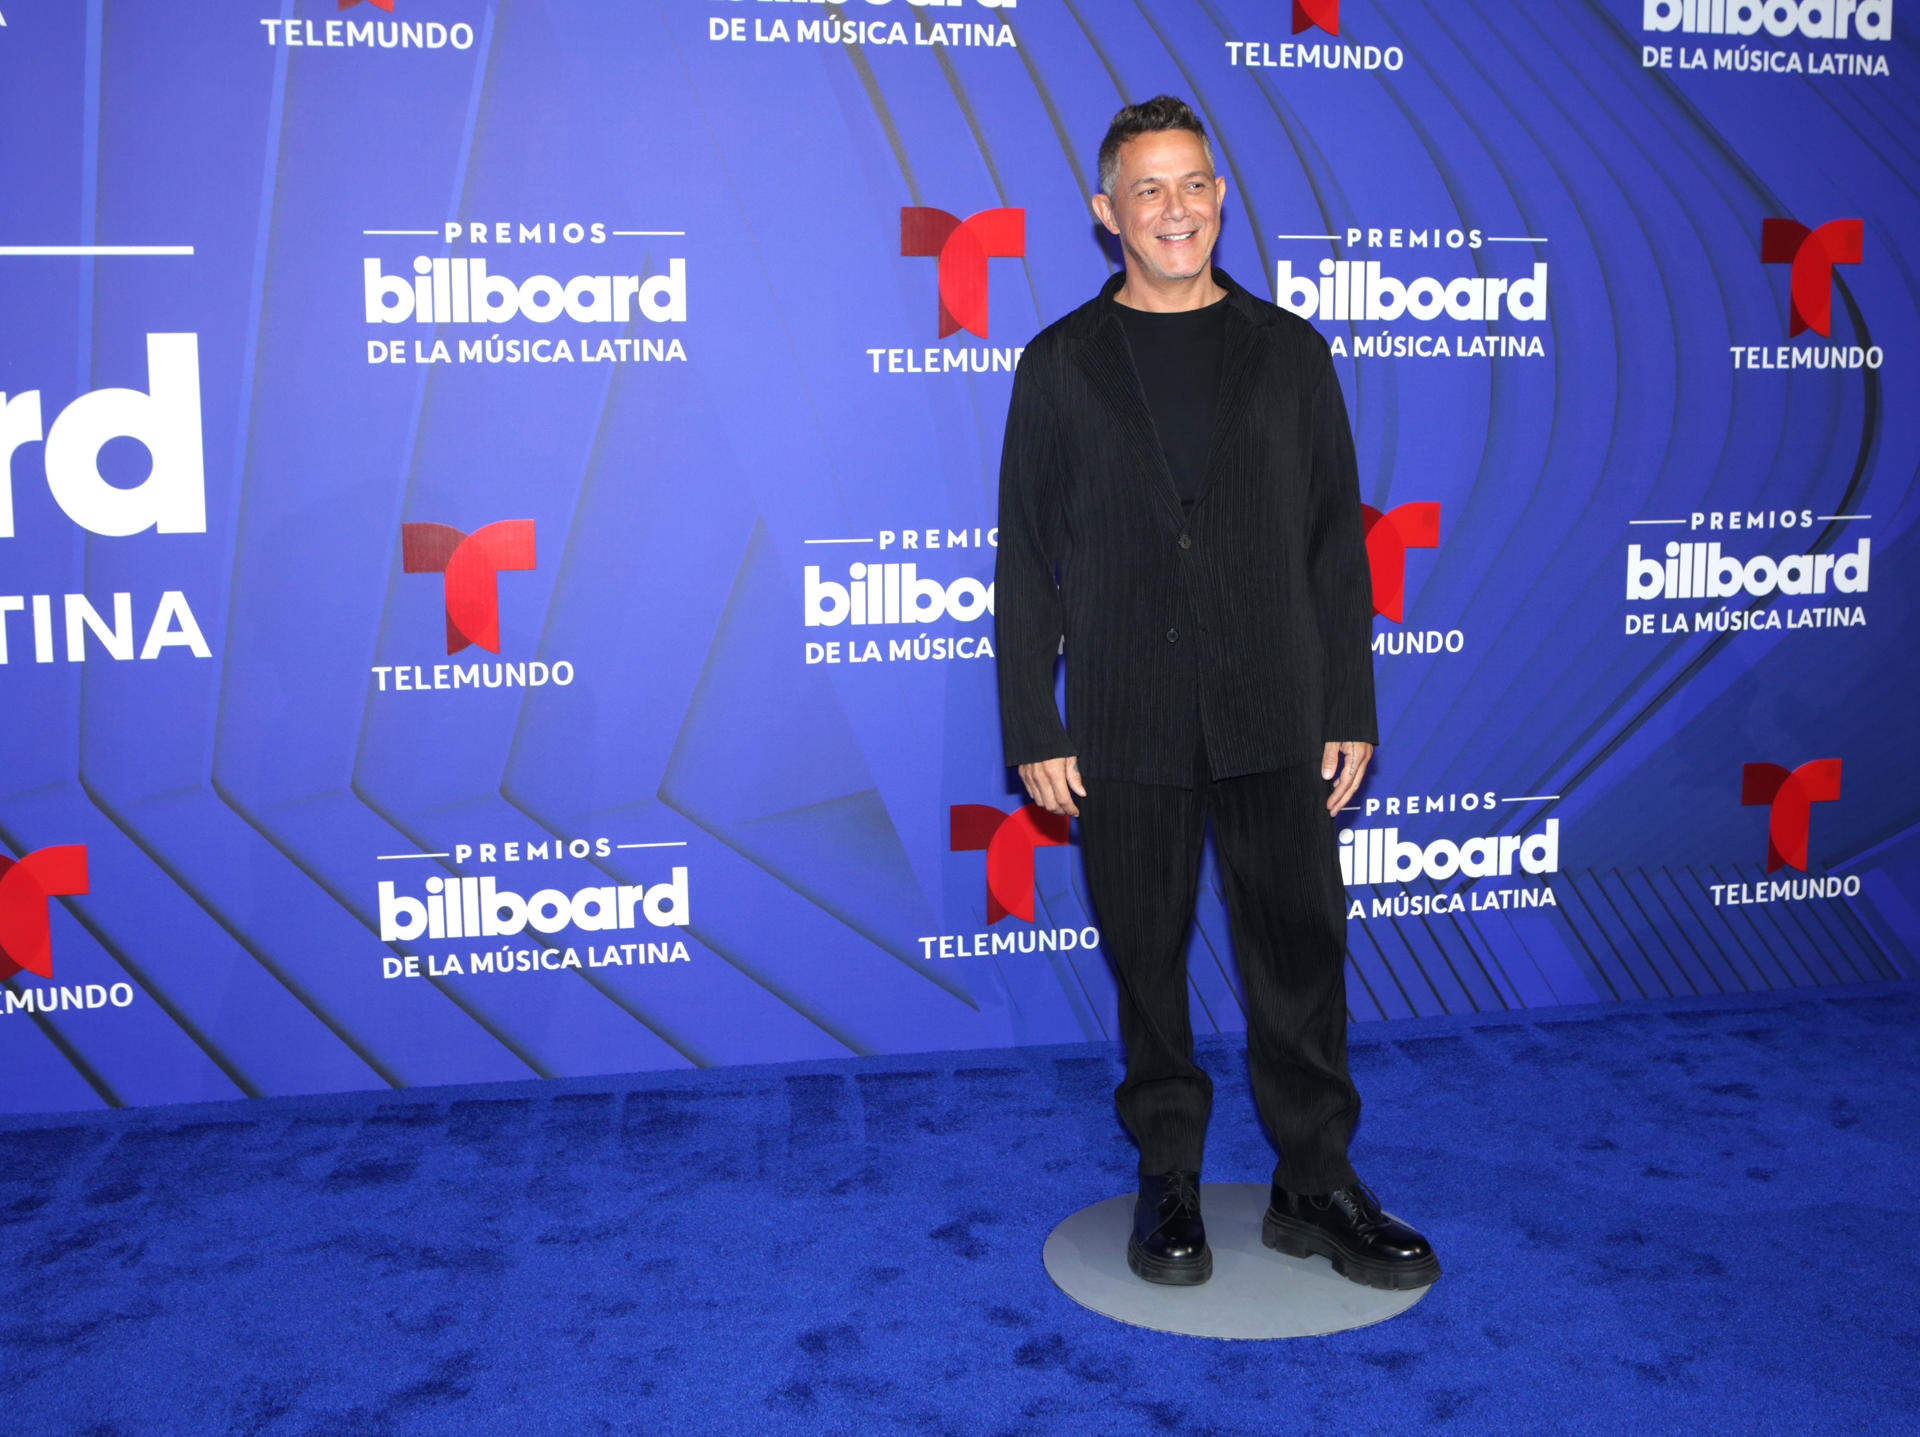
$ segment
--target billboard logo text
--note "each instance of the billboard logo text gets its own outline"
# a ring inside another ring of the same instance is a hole
[[[0,539],[15,535],[10,467],[14,453],[21,445],[45,440],[43,463],[48,486],[59,507],[76,523],[96,534],[118,537],[154,530],[163,534],[206,532],[200,389],[196,333],[149,333],[146,337],[148,390],[110,387],[79,395],[43,430],[40,391],[0,394]],[[100,452],[111,440],[136,439],[148,452],[151,467],[145,479],[129,488],[110,482],[99,470]]]
[[[687,868],[673,867],[670,880],[653,886],[616,884],[584,887],[570,895],[556,888],[543,888],[527,896],[498,887],[492,876],[427,879],[424,899],[398,893],[394,882],[381,882],[378,887],[380,938],[385,944],[420,939],[514,937],[529,928],[548,936],[570,928],[586,931],[629,930],[643,920],[654,927],[688,926],[691,920]]]
[[[1643,29],[1653,33],[1670,32],[1757,37],[1762,32],[1780,39],[1797,34],[1812,39],[1891,41],[1892,0],[1644,0]]]
[[[564,282],[540,273],[521,281],[488,272],[486,258],[419,256],[413,260],[414,279],[385,274],[377,257],[363,259],[364,304],[366,323],[503,324],[518,317],[544,325],[564,316],[580,323],[630,324],[637,314],[652,322],[685,322],[687,315],[687,283],[685,259],[672,258],[664,275],[580,275]]]

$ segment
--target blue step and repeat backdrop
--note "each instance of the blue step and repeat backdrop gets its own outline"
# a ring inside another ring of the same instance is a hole
[[[1111,1037],[1114,999],[1070,833],[1023,809],[998,753],[992,649],[996,474],[1012,371],[1029,336],[1091,295],[1118,259],[1087,213],[1095,146],[1118,105],[1172,90],[1197,104],[1230,187],[1221,266],[1328,337],[1353,412],[1367,507],[1384,746],[1342,833],[1356,1020],[1874,980],[1911,973],[1920,898],[1913,750],[1920,102],[1910,0],[0,0],[0,780],[0,1109],[29,1111]],[[1243,1027],[1224,916],[1210,876],[1191,946],[1196,1027]]]

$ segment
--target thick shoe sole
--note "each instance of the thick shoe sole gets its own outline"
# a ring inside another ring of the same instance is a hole
[[[1155,1257],[1143,1248],[1136,1237],[1129,1237],[1128,1264],[1134,1274],[1146,1281],[1163,1285],[1194,1286],[1206,1283],[1213,1275],[1213,1260],[1210,1248],[1203,1248],[1197,1258],[1183,1261]]]
[[[1327,1257],[1336,1273],[1356,1283],[1384,1290],[1412,1290],[1432,1284],[1442,1272],[1436,1255],[1411,1263],[1389,1263],[1347,1250],[1322,1231],[1269,1209],[1263,1220],[1262,1239],[1264,1246],[1303,1260],[1317,1255]]]

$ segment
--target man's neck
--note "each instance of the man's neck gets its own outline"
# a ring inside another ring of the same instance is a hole
[[[1176,280],[1148,279],[1129,264],[1122,287],[1113,295],[1114,301],[1130,308],[1152,312],[1179,312],[1203,308],[1224,298],[1227,290],[1215,282],[1211,265],[1192,277]]]

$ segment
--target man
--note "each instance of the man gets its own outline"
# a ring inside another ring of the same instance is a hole
[[[1140,1188],[1128,1258],[1147,1281],[1191,1286],[1212,1275],[1197,1186],[1212,1083],[1193,1061],[1185,963],[1203,833],[1211,822],[1246,999],[1253,1095],[1280,1153],[1262,1239],[1284,1253],[1324,1255],[1351,1280],[1385,1288],[1418,1288],[1439,1276],[1438,1261],[1422,1235],[1383,1212],[1346,1157],[1360,1102],[1346,1064],[1345,904],[1332,819],[1355,793],[1377,739],[1370,651],[1371,597],[1351,430],[1327,345],[1309,324],[1248,293],[1211,263],[1225,191],[1199,119],[1183,101],[1165,96],[1120,110],[1101,145],[1094,213],[1123,246],[1124,273],[1029,344],[1016,375],[1003,449],[997,567],[997,647],[1005,753],[1036,805],[1078,818],[1088,879],[1116,976],[1127,1065],[1116,1103],[1140,1150]],[[1066,722],[1054,703],[1055,663],[1065,654]]]

